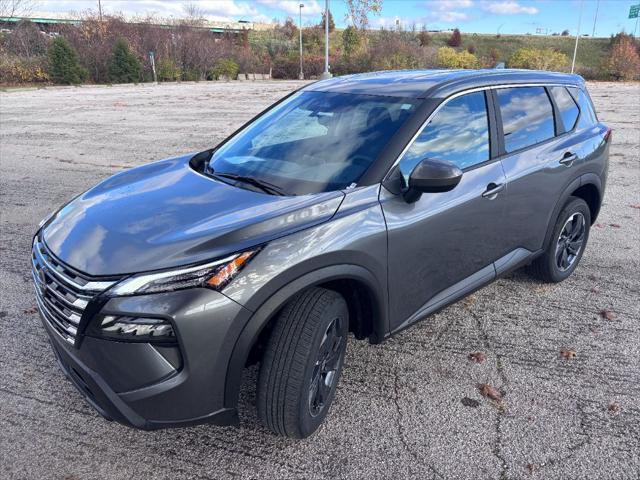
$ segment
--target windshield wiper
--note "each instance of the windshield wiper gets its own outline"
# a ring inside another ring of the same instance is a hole
[[[210,172],[212,175],[230,179],[252,185],[262,190],[267,193],[281,196],[285,196],[286,194],[281,187],[265,181],[253,177],[240,175],[232,173],[222,172]]]

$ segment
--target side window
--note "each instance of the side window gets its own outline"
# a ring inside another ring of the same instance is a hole
[[[505,150],[509,153],[540,143],[555,136],[555,126],[552,105],[544,87],[513,87],[515,88],[497,89],[497,95],[503,126]]]
[[[550,89],[553,97],[558,108],[559,112],[565,131],[569,132],[574,128],[580,112],[576,103],[571,95],[565,87],[551,87]]]
[[[489,160],[489,128],[485,92],[475,92],[452,99],[439,110],[405,153],[400,162],[400,168],[406,183],[411,172],[416,165],[425,158],[431,158],[450,162],[463,169]]]
[[[569,90],[573,97],[579,105],[580,113],[578,120],[577,129],[582,129],[591,127],[597,123],[597,119],[590,100],[586,94],[581,89],[570,86]]]

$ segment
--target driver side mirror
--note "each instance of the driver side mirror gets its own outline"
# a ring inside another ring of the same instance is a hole
[[[456,187],[462,178],[463,172],[455,165],[449,162],[431,159],[427,158],[418,163],[414,168],[409,177],[408,186],[403,193],[404,198],[407,203],[412,203],[418,200],[423,193],[431,193],[446,192],[451,190]]]

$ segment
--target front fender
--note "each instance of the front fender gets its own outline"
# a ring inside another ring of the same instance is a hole
[[[275,314],[297,293],[307,288],[335,280],[349,279],[358,281],[365,285],[372,292],[374,317],[374,334],[378,339],[382,339],[388,328],[387,309],[386,297],[374,275],[367,269],[358,265],[346,264],[328,266],[314,270],[285,283],[262,303],[248,319],[237,340],[230,356],[226,377],[224,405],[229,408],[235,408],[237,404],[243,370],[251,350],[263,330]]]

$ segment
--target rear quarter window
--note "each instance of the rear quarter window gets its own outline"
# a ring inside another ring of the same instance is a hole
[[[590,99],[582,89],[575,87],[570,87],[568,90],[578,104],[580,112],[577,125],[577,129],[585,129],[594,126],[598,121]]]
[[[580,111],[576,102],[572,96],[565,87],[551,87],[550,90],[557,106],[562,123],[566,132],[573,130],[579,117]]]
[[[497,90],[498,103],[502,120],[505,148],[506,153],[514,152],[542,142],[555,136],[555,125],[552,105],[544,87],[511,87]]]

